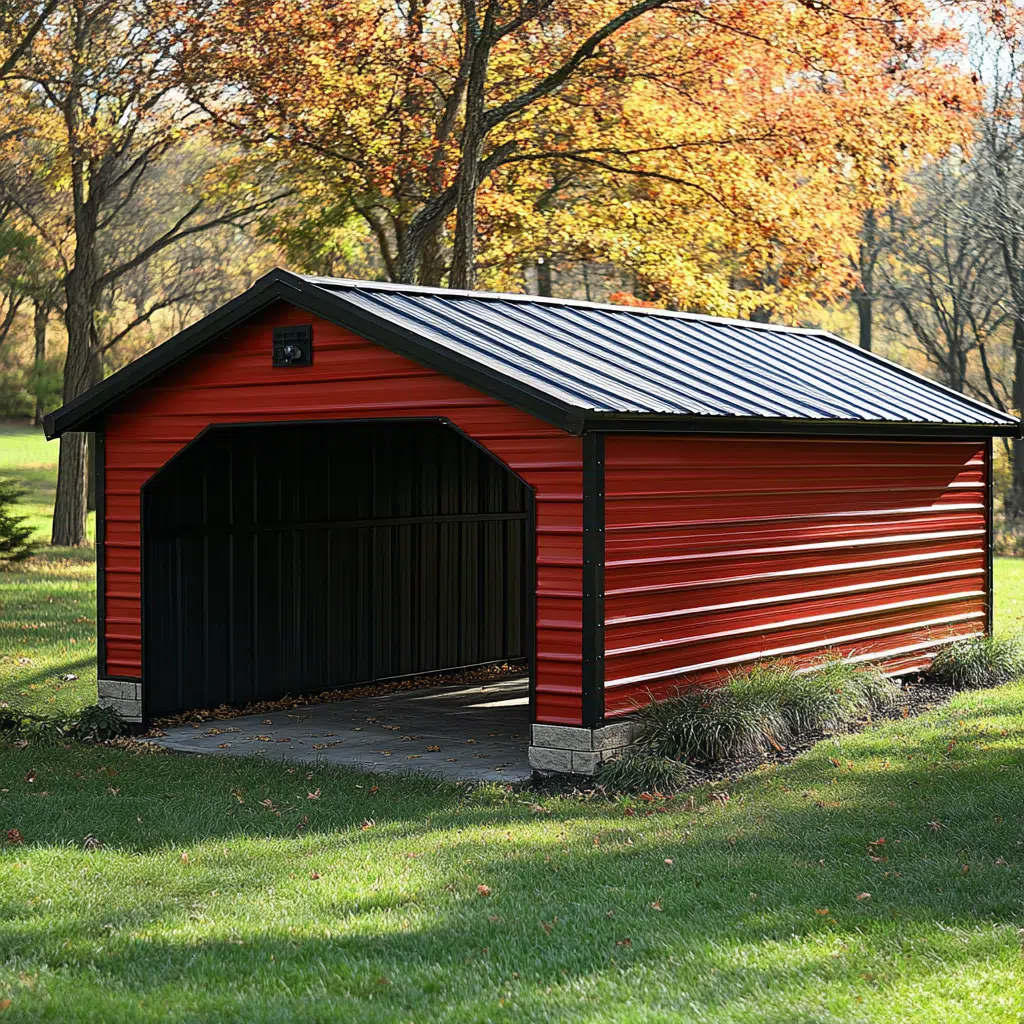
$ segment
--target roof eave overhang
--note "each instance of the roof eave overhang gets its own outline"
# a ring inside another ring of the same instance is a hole
[[[729,416],[695,416],[668,414],[591,413],[585,419],[584,430],[616,433],[754,434],[764,436],[843,437],[914,440],[941,439],[948,440],[1022,436],[1022,423],[1018,420],[999,423],[970,423],[808,419],[794,419]]]
[[[275,270],[257,281],[250,289],[53,412],[44,416],[44,430],[49,440],[68,432],[96,430],[108,410],[117,402],[219,336],[275,302],[284,301],[465,384],[538,417],[571,434],[583,433],[585,412],[551,398],[505,375],[494,373],[472,361],[431,345],[413,332],[393,322],[371,314],[337,294],[332,294],[286,271]]]
[[[1009,419],[1000,423],[930,423],[841,420],[617,413],[587,411],[559,401],[515,379],[427,341],[417,333],[382,316],[374,315],[337,292],[331,292],[288,271],[274,270],[256,282],[250,289],[44,418],[45,435],[52,440],[68,431],[87,431],[99,428],[107,411],[122,398],[274,302],[283,301],[345,329],[537,417],[569,433],[578,435],[586,431],[715,434],[731,433],[742,434],[913,439],[973,439],[998,436],[1021,437],[1021,421]]]

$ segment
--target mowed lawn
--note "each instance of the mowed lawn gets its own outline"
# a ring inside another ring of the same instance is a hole
[[[244,759],[171,756],[104,747],[0,747],[0,1021],[715,1021],[1020,1021],[1024,1015],[1024,884],[1024,684],[961,696],[935,714],[824,742],[789,766],[693,792],[693,800],[619,801],[558,798]],[[95,699],[93,559],[58,551],[0,580],[0,699],[49,710]],[[1024,566],[998,561],[999,627],[1018,627],[1024,612]]]

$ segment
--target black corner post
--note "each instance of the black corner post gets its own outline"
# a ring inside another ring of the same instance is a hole
[[[107,677],[105,630],[106,609],[105,604],[105,514],[105,431],[101,428],[95,432],[95,459],[93,469],[94,474],[95,514],[94,544],[96,575],[97,627],[97,670],[98,678],[102,679]]]
[[[605,438],[602,432],[591,431],[583,434],[583,548],[582,653],[582,725],[595,729],[604,721],[604,580],[605,546]]]
[[[994,440],[990,436],[985,443],[985,491],[986,543],[985,581],[986,593],[986,611],[985,628],[987,634],[992,635],[994,624],[994,552],[995,534],[994,511],[994,468],[993,464],[994,448]]]

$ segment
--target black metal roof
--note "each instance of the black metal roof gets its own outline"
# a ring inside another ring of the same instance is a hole
[[[1018,435],[1019,420],[852,345],[825,331],[717,318],[647,308],[311,277],[278,270],[263,277],[248,291],[45,418],[50,438],[70,429],[92,429],[103,412],[122,396],[272,302],[282,299],[576,433],[588,429],[788,432],[889,436]]]

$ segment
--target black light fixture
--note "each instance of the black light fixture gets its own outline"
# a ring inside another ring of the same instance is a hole
[[[278,367],[303,366],[312,365],[312,325],[302,325],[300,326],[278,327],[273,328],[273,366]]]

